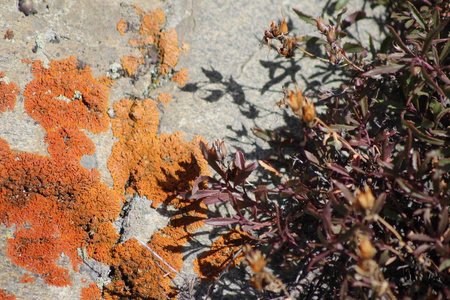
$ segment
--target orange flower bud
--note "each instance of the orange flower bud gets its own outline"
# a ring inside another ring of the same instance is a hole
[[[307,99],[306,103],[303,107],[303,118],[304,122],[309,123],[313,121],[316,115],[314,103],[311,100]]]
[[[359,245],[359,255],[361,258],[366,260],[374,257],[376,253],[376,250],[368,236],[364,235],[361,239],[361,241]]]
[[[369,186],[365,185],[364,192],[361,192],[358,188],[356,191],[357,203],[360,208],[364,210],[370,211],[373,207],[374,206],[375,198]]]
[[[285,18],[283,18],[283,20],[281,24],[281,32],[286,35],[287,33],[288,35],[288,26],[285,20]]]

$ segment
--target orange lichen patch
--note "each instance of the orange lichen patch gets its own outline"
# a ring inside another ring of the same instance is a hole
[[[152,253],[147,249],[139,244],[136,239],[131,239],[122,244],[118,244],[112,251],[113,261],[111,265],[111,271],[110,276],[113,282],[105,287],[103,299],[108,300],[131,299],[166,299],[161,292],[166,291],[166,288],[160,284],[166,281],[165,274],[161,269],[159,265],[155,260]],[[172,294],[166,294],[169,296],[175,296]]]
[[[139,65],[144,63],[144,59],[135,57],[135,56],[130,55],[122,58],[121,59],[123,69],[127,71],[128,75],[130,75],[131,76],[136,74],[137,70]]]
[[[20,90],[17,84],[12,82],[7,82],[3,79],[4,80],[1,79],[5,77],[5,72],[0,72],[0,113],[7,111],[13,110],[16,102],[17,96],[20,92]]]
[[[69,124],[77,127],[81,129],[86,129],[94,133],[105,131],[108,127],[108,118],[106,112],[108,105],[108,87],[98,80],[93,78],[91,70],[88,66],[80,70],[76,57],[73,56],[65,60],[59,61],[51,61],[50,68],[46,69],[42,61],[35,61],[32,66],[33,68],[32,72],[35,78],[27,85],[24,95],[26,97],[24,105],[28,114],[36,120],[47,130],[51,129],[63,124]]]
[[[117,29],[121,35],[125,35],[125,31],[126,32],[128,28],[128,24],[125,19],[121,19],[117,24]]]
[[[84,287],[81,291],[81,300],[100,300],[102,295],[102,292],[95,283],[91,283],[88,287]]]
[[[186,82],[189,80],[188,71],[188,70],[184,68],[180,68],[180,70],[173,75],[171,79],[172,81],[177,82],[180,86],[181,87],[185,86]]]
[[[174,29],[168,30],[163,30],[163,25],[165,18],[164,12],[160,9],[152,10],[145,12],[136,5],[135,4],[137,14],[141,16],[141,25],[139,31],[140,36],[134,40],[129,40],[130,45],[139,49],[143,57],[147,56],[151,48],[150,45],[154,45],[158,47],[159,57],[159,74],[164,75],[169,74],[170,70],[174,68],[178,62],[178,58],[181,53],[186,52],[189,48],[188,44],[183,44],[182,47],[178,47],[178,38],[177,33]],[[139,60],[139,64],[143,64],[143,62]],[[123,23],[122,20],[118,22]]]
[[[183,247],[188,241],[192,239],[194,235],[194,231],[203,226],[203,222],[207,217],[206,213],[207,209],[203,202],[196,200],[188,202],[178,202],[176,206],[177,210],[181,212],[172,218],[168,226],[155,233],[149,243],[149,247],[153,249],[168,264],[179,272],[183,265]],[[170,278],[165,278],[160,283],[165,287],[165,291],[168,292],[172,289]],[[163,266],[166,272],[173,274],[169,267]]]
[[[19,279],[21,283],[33,283],[35,279],[35,278],[30,276],[29,273],[24,274],[20,279]]]
[[[68,125],[70,126],[62,126],[51,131],[47,131],[47,137],[43,140],[49,144],[48,151],[51,156],[55,158],[60,157],[71,160],[73,159],[80,160],[83,155],[92,155],[95,151],[95,146],[93,142],[88,138],[84,132],[80,131],[77,127]]]
[[[112,122],[112,127],[114,134],[119,140],[113,147],[111,156],[108,162],[108,167],[114,180],[114,189],[121,194],[128,184],[128,193],[137,192],[153,201],[152,206],[156,207],[163,202],[168,203],[176,197],[178,193],[188,189],[198,175],[206,171],[206,163],[202,157],[198,145],[200,137],[195,137],[192,142],[188,143],[182,138],[182,134],[176,132],[172,135],[164,134],[157,136],[157,132],[159,123],[157,105],[155,101],[148,99],[136,102],[127,99],[123,99],[114,105],[116,115]]]
[[[23,63],[27,64],[31,64],[32,62],[30,58],[24,58],[20,61]]]
[[[0,300],[16,300],[16,296],[12,294],[10,294],[3,289],[0,289]]]
[[[138,15],[140,15],[142,19],[140,28],[139,33],[142,35],[153,36],[157,36],[160,32],[165,19],[165,13],[160,9],[152,10],[145,12],[137,5],[135,5],[136,10]]]
[[[171,29],[160,34],[160,38],[158,44],[159,49],[160,65],[159,71],[160,75],[164,75],[168,73],[170,69],[175,67],[178,62],[178,58],[182,51],[178,47],[178,40],[177,33],[175,29]]]
[[[212,244],[211,249],[194,261],[194,269],[202,279],[202,281],[206,281],[216,279],[218,275],[226,267],[231,264],[235,265],[239,263],[244,257],[242,253],[235,257],[236,254],[248,240],[248,234],[236,228],[223,235]]]
[[[166,104],[173,100],[172,99],[171,95],[167,93],[159,93],[158,96],[158,101],[159,101],[165,104]]]
[[[110,249],[117,239],[117,234],[114,240],[109,239],[98,241],[91,240],[97,234],[104,234],[103,224],[110,223],[118,216],[120,209],[120,199],[116,194],[109,190],[107,186],[100,182],[100,173],[96,170],[90,171],[80,166],[79,161],[70,159],[70,155],[60,155],[48,157],[27,153],[16,153],[10,150],[9,146],[4,140],[0,138],[0,222],[8,226],[17,226],[13,238],[8,239],[8,245],[6,251],[12,262],[42,277],[46,283],[58,286],[64,286],[71,283],[68,274],[68,270],[58,266],[57,261],[63,253],[68,257],[74,270],[78,270],[78,264],[83,263],[77,253],[77,248],[87,248],[89,256],[106,262],[103,256],[98,257],[98,253],[103,253],[106,249]],[[114,229],[110,227],[110,235],[116,234]]]

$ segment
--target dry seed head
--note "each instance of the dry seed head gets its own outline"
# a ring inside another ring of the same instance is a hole
[[[327,26],[326,26],[321,17],[317,18],[319,19],[313,19],[315,20],[317,24],[317,28],[321,33],[326,34],[328,30]]]
[[[337,38],[336,30],[335,27],[331,26],[328,26],[328,31],[326,33],[327,41],[331,44],[335,42]]]
[[[369,186],[365,184],[364,191],[363,193],[361,190],[357,189],[355,193],[356,193],[357,202],[358,206],[364,210],[369,211],[373,208],[375,200],[375,198]]]
[[[365,235],[363,235],[360,242],[359,247],[359,256],[363,259],[365,260],[370,259],[374,257],[376,253],[376,250],[371,241],[369,237]]]
[[[304,106],[303,107],[303,120],[307,123],[308,123],[312,122],[315,118],[316,114],[315,109],[315,107],[312,101],[308,100]]]
[[[302,110],[305,100],[301,91],[297,84],[296,86],[295,84],[296,90],[296,92],[289,91],[289,105],[294,113],[297,114]]]
[[[245,258],[245,262],[250,266],[254,274],[258,274],[258,273],[262,272],[266,264],[266,262],[262,253],[258,250],[253,250],[250,245],[246,244],[243,248]]]
[[[281,24],[281,31],[284,35],[288,34],[288,26],[285,20],[285,18],[283,18],[283,20]]]

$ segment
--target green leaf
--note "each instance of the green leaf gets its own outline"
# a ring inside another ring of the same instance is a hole
[[[423,54],[427,53],[435,38],[437,34],[444,30],[446,27],[448,23],[448,20],[446,20],[438,25],[438,26],[430,31],[427,35],[425,39],[422,51]]]
[[[397,33],[394,28],[389,25],[386,25],[391,33],[392,36],[400,48],[412,56],[415,56],[411,51],[404,43],[401,38]]]
[[[373,59],[374,57],[375,59],[377,52],[375,48],[373,39],[372,35],[369,34],[369,45],[370,51],[372,55]]]
[[[336,2],[335,9],[337,11],[338,11],[342,9],[346,6],[349,1],[350,0],[339,0]]]
[[[402,120],[402,124],[406,127],[410,129],[413,133],[413,135],[420,139],[433,145],[442,146],[445,144],[445,141],[432,137],[422,132],[414,126],[413,122],[404,120]]]
[[[361,109],[363,117],[366,117],[369,111],[368,97],[367,96],[363,96],[361,99],[360,103],[361,107]]]
[[[343,48],[347,53],[358,53],[364,51],[365,49],[361,44],[353,43],[344,43]]]
[[[448,39],[448,40],[444,47],[443,48],[439,57],[439,60],[442,61],[449,55],[450,51],[450,39]]]
[[[309,24],[313,25],[317,25],[317,24],[313,17],[298,10],[294,8],[293,9],[294,11],[300,19]]]
[[[445,95],[444,91],[440,88],[440,87],[427,72],[428,70],[422,64],[421,68],[422,70],[422,74],[425,80],[430,87],[434,89],[442,95]]]
[[[306,36],[297,37],[296,40],[298,42],[304,43],[307,45],[325,44],[327,43],[326,41],[320,38],[314,36],[310,36],[306,35]]]
[[[427,30],[427,27],[423,18],[419,11],[417,10],[415,6],[408,1],[407,4],[408,7],[413,17],[416,21],[422,28],[423,30]]]

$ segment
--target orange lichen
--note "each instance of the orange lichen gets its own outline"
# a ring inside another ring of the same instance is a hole
[[[29,273],[25,273],[22,277],[19,278],[21,279],[19,279],[21,283],[33,283],[35,279],[35,278],[30,276]]]
[[[159,101],[165,104],[166,104],[173,100],[172,99],[171,95],[167,93],[159,93],[158,96],[158,101]]]
[[[169,278],[165,279],[165,275],[149,250],[139,244],[137,240],[133,238],[121,244],[116,245],[112,251],[113,260],[111,264],[111,271],[110,276],[113,282],[104,288],[104,300],[133,299],[166,299],[161,292],[166,291],[166,288],[160,284]]]
[[[211,247],[211,249],[194,261],[194,269],[199,274],[203,281],[206,281],[216,279],[218,275],[223,269],[232,264],[237,265],[244,257],[242,253],[236,256],[236,254],[248,240],[248,234],[236,228],[235,228],[218,238]]]
[[[152,206],[156,207],[163,202],[167,203],[174,199],[181,191],[188,189],[198,175],[206,170],[206,165],[198,147],[200,137],[195,137],[192,142],[188,143],[182,139],[182,134],[177,132],[171,135],[165,134],[157,136],[159,120],[156,102],[149,99],[134,102],[127,99],[123,99],[114,105],[116,115],[112,122],[112,127],[114,134],[119,140],[114,146],[108,163],[108,167],[114,180],[114,189],[121,194],[128,185],[127,193],[137,192],[153,201]]]
[[[27,64],[31,64],[32,62],[30,58],[24,58],[20,61],[23,63]]]
[[[9,82],[5,81],[4,76],[5,78],[5,74],[4,72],[0,72],[0,113],[7,111],[13,110],[16,102],[17,96],[20,92],[18,85],[12,82]]]
[[[180,86],[181,87],[185,86],[186,82],[189,80],[188,71],[188,70],[184,68],[180,68],[180,70],[173,75],[171,79],[172,81],[177,82]]]
[[[154,45],[157,46],[159,55],[159,74],[164,75],[169,74],[170,70],[174,68],[178,62],[178,58],[181,53],[186,52],[189,48],[188,44],[183,44],[182,47],[178,47],[178,40],[177,33],[174,29],[168,30],[163,30],[163,25],[165,18],[164,12],[160,9],[152,10],[145,12],[136,5],[135,5],[137,13],[141,18],[141,24],[139,30],[139,36],[137,39],[129,40],[130,45],[139,49],[143,57],[147,57],[151,47],[148,46]],[[121,20],[118,24],[118,30],[122,33],[119,28],[119,24],[123,24],[126,20]],[[134,63],[126,64],[134,66],[131,69],[137,68]],[[139,64],[144,64],[143,60],[138,60]],[[130,76],[135,73],[129,72]]]
[[[108,118],[106,112],[108,105],[108,90],[107,86],[92,77],[91,69],[87,66],[80,70],[76,57],[73,56],[65,60],[59,61],[51,61],[50,68],[46,69],[42,61],[35,61],[32,66],[33,68],[32,72],[35,78],[27,85],[24,95],[26,97],[24,105],[28,114],[36,120],[47,130],[53,129],[59,125],[65,124],[70,125],[96,133],[107,130],[108,126]]]
[[[7,292],[3,289],[0,289],[0,300],[16,300],[16,296]]]
[[[95,283],[91,283],[88,287],[84,287],[81,292],[81,300],[100,300],[102,295],[102,292]]]
[[[62,156],[67,158],[65,159],[80,159],[84,155],[92,155],[95,151],[95,146],[93,142],[87,137],[85,133],[81,131],[75,126],[62,126],[52,131],[49,131],[44,141],[49,144],[48,149],[49,154],[55,158]]]
[[[125,31],[126,32],[128,28],[128,24],[125,19],[121,19],[117,24],[117,29],[121,35],[125,35]]]
[[[141,16],[141,24],[139,32],[142,35],[153,36],[157,36],[160,32],[162,30],[162,26],[166,17],[164,13],[161,9],[152,10],[145,12],[137,5],[135,5],[136,10],[137,14]]]
[[[177,215],[172,218],[168,226],[155,233],[149,243],[149,247],[153,249],[168,264],[179,272],[183,265],[183,246],[194,237],[194,231],[198,229],[204,225],[203,221],[207,218],[206,211],[207,211],[206,206],[201,201],[193,200],[195,201],[183,202],[177,202],[176,207],[179,212]],[[171,283],[170,278],[165,278],[160,282],[168,293],[171,289]],[[170,268],[165,267],[165,271],[171,272]]]
[[[99,260],[97,253],[105,248],[109,249],[117,239],[100,242],[90,240],[90,235],[96,234],[104,223],[111,222],[116,218],[119,212],[119,198],[100,182],[100,174],[97,170],[90,171],[81,167],[77,161],[46,157],[28,153],[17,153],[10,151],[8,144],[0,138],[0,163],[2,167],[0,173],[0,221],[9,227],[15,224],[16,228],[13,238],[9,239],[6,251],[12,262],[34,273],[41,275],[45,282],[59,286],[70,285],[67,269],[57,266],[57,261],[62,253],[68,256],[74,269],[78,271],[78,264],[82,262],[77,253],[77,248],[88,247],[88,255]]]
[[[90,171],[80,165],[80,160],[83,155],[95,153],[94,144],[81,129],[99,132],[108,128],[108,119],[106,113],[108,97],[107,88],[91,76],[90,68],[77,69],[76,57],[58,62],[52,61],[48,70],[44,68],[42,62],[33,62],[35,78],[28,84],[25,93],[25,106],[29,114],[43,125],[47,132],[45,140],[48,144],[49,157],[22,152],[18,153],[11,151],[6,141],[0,138],[0,222],[8,226],[16,225],[13,237],[8,239],[6,251],[12,262],[42,277],[46,283],[58,286],[63,286],[71,284],[67,269],[60,267],[57,262],[63,253],[68,257],[74,270],[78,271],[78,266],[82,261],[77,252],[77,248],[85,248],[89,257],[108,264],[111,247],[117,242],[118,235],[112,225],[119,213],[121,198],[100,181],[100,173],[94,169]]]
[[[137,70],[139,65],[144,63],[144,59],[135,57],[135,56],[130,55],[122,58],[121,57],[122,66],[125,71],[127,71],[128,75],[132,76],[136,74]]]

